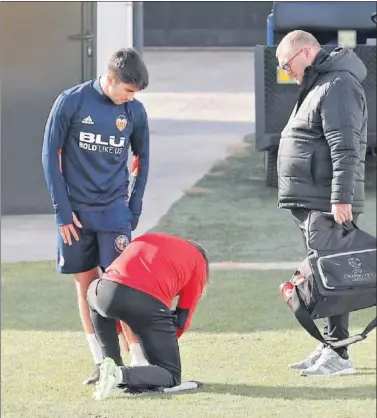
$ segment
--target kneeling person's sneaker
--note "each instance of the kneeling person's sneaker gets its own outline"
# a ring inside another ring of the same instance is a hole
[[[350,359],[344,359],[337,354],[333,349],[326,347],[328,348],[323,349],[322,353],[320,357],[315,364],[300,373],[303,376],[329,376],[352,375],[356,373],[356,372]]]
[[[290,364],[288,366],[289,369],[304,370],[312,366],[320,357],[324,348],[324,344],[319,344],[315,350],[311,353],[310,353],[308,357],[303,360],[296,363]]]
[[[117,388],[122,382],[122,372],[120,368],[115,363],[111,358],[105,358],[100,366],[100,376],[99,380],[96,384],[96,390],[93,394],[93,396],[96,400],[100,400],[104,399],[109,396],[112,390]]]
[[[92,376],[91,376],[82,383],[86,385],[92,385],[99,381],[100,375],[100,365],[98,364],[96,364],[96,367],[94,372]]]

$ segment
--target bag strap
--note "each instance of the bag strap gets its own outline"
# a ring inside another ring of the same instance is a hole
[[[298,292],[296,287],[294,287],[292,295],[292,309],[294,313],[297,320],[310,335],[314,338],[326,345],[334,349],[342,347],[346,347],[357,342],[364,340],[367,336],[377,325],[377,317],[372,320],[366,327],[362,333],[356,335],[340,341],[332,342],[326,340],[321,333],[313,320],[308,312],[305,308],[302,300]]]
[[[376,329],[377,321],[377,317],[376,317],[369,323],[363,331],[363,332],[350,337],[344,340],[339,341],[331,343],[331,346],[334,348],[345,347],[355,343],[363,340],[366,339],[368,333],[369,334],[375,327]]]
[[[302,300],[299,294],[298,294],[296,286],[295,286],[292,293],[292,309],[295,316],[298,321],[303,327],[312,337],[325,344],[329,344],[325,340],[321,333],[308,312],[305,308]]]

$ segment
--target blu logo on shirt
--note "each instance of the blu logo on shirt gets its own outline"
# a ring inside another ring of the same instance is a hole
[[[79,147],[86,150],[90,151],[94,151],[110,153],[117,154],[122,154],[125,146],[126,138],[124,137],[109,136],[108,139],[103,138],[101,134],[96,134],[85,132],[80,132],[79,139]]]

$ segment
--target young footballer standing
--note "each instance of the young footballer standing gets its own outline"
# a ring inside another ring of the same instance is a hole
[[[102,360],[102,352],[94,333],[87,301],[87,290],[91,282],[100,276],[100,269],[104,270],[127,246],[131,238],[131,233],[137,226],[142,209],[142,203],[149,170],[149,132],[147,116],[143,104],[134,98],[135,93],[148,87],[148,71],[140,55],[132,49],[122,49],[115,52],[108,62],[107,71],[101,77],[76,86],[61,93],[56,100],[50,112],[45,129],[42,156],[43,169],[55,212],[58,235],[57,270],[62,274],[73,274],[77,292],[79,313],[96,368],[94,374],[83,383],[92,384],[99,379],[99,364]],[[130,147],[138,164],[138,171],[129,194],[129,176],[127,164]]]

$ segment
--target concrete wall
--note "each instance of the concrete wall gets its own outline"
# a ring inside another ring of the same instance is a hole
[[[127,21],[127,16],[131,16],[128,8],[132,7],[132,2],[97,2],[97,76],[101,75],[106,66],[106,63],[109,57],[115,50],[119,48],[132,46],[132,21]]]
[[[144,37],[146,46],[225,46],[229,47],[236,46],[253,46],[257,44],[266,44],[266,18],[272,8],[272,2],[256,2],[218,1],[211,2],[207,1],[191,2],[156,2],[146,1],[144,5],[144,24],[145,30]]]

